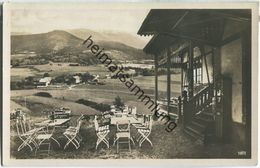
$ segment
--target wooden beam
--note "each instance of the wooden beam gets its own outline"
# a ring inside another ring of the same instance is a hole
[[[171,63],[171,68],[183,68],[187,62],[183,62],[183,61],[182,59],[182,63]],[[167,58],[166,58],[165,62],[161,64],[160,64],[158,60],[158,68],[166,68],[168,63],[167,62]],[[213,48],[212,50],[205,53],[206,58],[208,55],[213,53]],[[201,57],[203,56],[199,56],[196,58]],[[196,59],[195,57],[194,59]]]
[[[183,63],[170,63],[170,67],[173,68],[182,68],[183,67]],[[167,62],[163,64],[158,64],[158,68],[166,68],[168,66],[168,62]]]
[[[189,12],[190,11],[185,11],[185,13],[179,18],[177,22],[175,22],[174,26],[170,29],[173,30],[180,24],[180,23],[185,17]]]

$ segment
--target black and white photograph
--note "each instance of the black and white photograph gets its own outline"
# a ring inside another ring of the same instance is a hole
[[[9,57],[5,66],[9,72],[5,81],[9,94],[6,98],[4,117],[9,121],[5,121],[7,144],[6,152],[8,163],[21,163],[25,165],[32,161],[42,160],[37,164],[48,164],[49,158],[54,164],[56,159],[63,165],[70,165],[69,159],[85,161],[105,162],[113,160],[123,164],[123,160],[130,162],[142,162],[170,160],[174,165],[174,160],[180,160],[179,165],[196,158],[197,165],[202,160],[224,159],[230,165],[242,162],[249,165],[256,165],[257,145],[257,110],[253,110],[252,102],[258,99],[252,96],[256,91],[257,77],[253,79],[253,64],[257,64],[257,59],[254,34],[257,26],[253,27],[257,8],[256,4],[237,4],[233,7],[224,5],[215,7],[196,4],[181,6],[155,4],[144,6],[136,4],[118,4],[56,3],[11,3],[6,5],[6,20],[9,33],[4,34],[10,41],[9,48],[2,59]],[[222,164],[215,161],[215,165]]]

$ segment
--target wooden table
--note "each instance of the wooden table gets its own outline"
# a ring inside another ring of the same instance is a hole
[[[25,133],[25,134],[29,135],[33,135],[33,134],[37,133],[45,128],[46,127],[42,126],[40,127],[39,127],[32,129]]]
[[[111,124],[112,125],[116,125],[117,123],[118,122],[123,121],[121,120],[130,121],[130,124],[139,124],[143,122],[139,119],[133,116],[130,116],[124,115],[120,117],[114,117],[116,116],[111,117],[110,125]]]
[[[50,120],[50,119],[43,121],[39,123],[35,123],[35,125],[40,126],[51,126],[49,127],[54,126],[59,126],[63,125],[71,120],[69,119],[71,118],[66,118],[68,119],[58,119]]]

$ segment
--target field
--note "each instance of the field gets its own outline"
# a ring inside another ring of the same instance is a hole
[[[29,65],[25,67],[21,67],[17,68],[18,67],[11,68],[11,80],[14,81],[21,80],[25,78],[25,77],[32,76],[42,77],[44,73],[48,72],[47,73],[52,77],[55,77],[64,74],[68,74],[83,73],[90,72],[93,74],[97,74],[103,76],[110,73],[103,67],[101,65],[93,66],[69,66],[69,63],[50,63],[52,64],[38,65]]]
[[[72,88],[67,87],[63,88],[48,88],[25,90],[11,90],[11,101],[22,108],[28,109],[34,116],[43,114],[39,113],[45,109],[51,109],[61,107],[67,107],[71,108],[73,113],[78,114],[82,113],[87,114],[95,114],[100,112],[87,106],[76,103],[74,102],[80,99],[85,99],[99,103],[113,104],[114,98],[118,95],[127,105],[136,106],[138,113],[150,113],[150,111],[144,104],[144,103],[137,99],[137,96],[130,92],[128,88],[118,79],[103,79],[106,85],[94,85],[84,84],[78,85]],[[63,63],[58,65],[58,62],[45,65],[37,65],[24,68],[11,68],[11,74],[12,80],[14,79],[24,78],[28,76],[38,76],[48,72],[52,76],[70,73],[83,73],[88,72],[92,74],[97,74],[105,76],[108,73],[105,67],[100,66],[69,66],[69,63]],[[146,95],[149,95],[152,99],[154,96],[154,76],[138,76],[133,78],[134,83],[142,89]],[[172,74],[171,90],[172,96],[178,96],[180,93],[180,74]],[[158,80],[159,90],[159,95],[162,99],[166,97],[166,75],[162,76],[159,76]],[[36,96],[34,94],[43,91],[51,94],[53,98],[48,98]]]
[[[38,72],[33,69],[29,68],[11,68],[11,81],[16,81],[25,80],[23,79],[29,76],[37,76],[39,75]]]

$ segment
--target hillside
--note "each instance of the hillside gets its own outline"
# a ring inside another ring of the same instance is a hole
[[[57,30],[46,33],[39,34],[21,35],[11,35],[11,51],[12,55],[22,53],[26,56],[23,61],[20,56],[20,64],[41,64],[45,63],[49,61],[60,62],[74,62],[92,64],[98,63],[93,59],[93,57],[87,45],[82,45],[84,40],[73,35],[65,31],[60,30]],[[137,60],[150,59],[141,49],[137,49],[124,44],[119,42],[109,41],[96,41],[93,37],[93,41],[101,47],[107,53],[114,59],[119,60]],[[32,58],[28,57],[28,53],[35,52],[38,56]],[[16,58],[12,56],[12,60],[15,60]]]
[[[70,34],[64,31],[57,30],[46,33],[39,34],[23,35],[17,35],[11,36],[11,52],[14,53],[22,52],[27,51],[39,53],[48,53],[53,51],[57,51],[63,49],[67,47],[79,47],[83,40]]]

